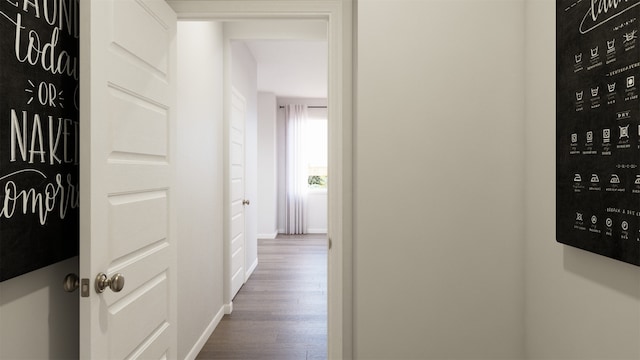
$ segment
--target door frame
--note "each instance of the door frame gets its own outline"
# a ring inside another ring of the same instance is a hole
[[[315,0],[311,1],[251,0],[204,0],[194,1],[177,0],[168,2],[177,14],[179,20],[210,20],[215,21],[248,20],[323,20],[327,22],[329,63],[328,81],[329,173],[331,181],[328,191],[328,233],[330,248],[328,255],[328,359],[351,359],[353,355],[353,290],[352,275],[353,271],[352,216],[352,183],[353,176],[352,143],[354,110],[353,105],[353,7],[353,0]],[[225,128],[228,128],[228,116],[231,86],[228,78],[224,78],[224,90]]]

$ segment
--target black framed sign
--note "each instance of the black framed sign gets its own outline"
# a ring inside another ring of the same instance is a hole
[[[559,242],[640,266],[640,101],[640,44],[638,39],[640,27],[640,0],[558,0],[556,12],[556,74],[556,237]]]
[[[78,100],[79,0],[8,0],[0,2],[0,256],[0,282],[74,256],[78,254],[78,205],[79,123]]]

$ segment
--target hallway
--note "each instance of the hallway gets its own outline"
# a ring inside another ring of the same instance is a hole
[[[196,359],[274,359],[285,360],[326,359],[327,333],[327,248],[326,235],[321,235],[279,235],[275,240],[258,240],[258,253],[259,265],[233,301],[233,311],[231,315],[226,314]]]

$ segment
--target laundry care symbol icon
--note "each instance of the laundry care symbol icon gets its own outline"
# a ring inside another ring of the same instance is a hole
[[[575,175],[574,173],[574,176],[573,181],[576,182],[581,182],[582,180],[581,175],[576,173]]]
[[[607,86],[609,93],[611,93],[615,92],[616,84],[615,82],[611,84],[607,84]]]
[[[593,141],[593,131],[588,131],[586,134],[586,138],[588,143],[592,143]]]
[[[578,139],[578,137],[577,133],[573,133],[572,135],[571,133],[571,142],[573,143],[577,143]]]
[[[597,47],[590,49],[590,53],[592,58],[594,58],[598,56],[599,52],[599,46],[595,46]]]
[[[607,218],[605,222],[606,222],[606,226],[609,227],[611,227],[613,224],[613,222],[611,218]]]
[[[580,63],[582,60],[582,53],[581,53],[574,55],[575,63]]]
[[[599,90],[599,86],[595,88],[592,88],[590,89],[592,97],[594,97],[598,96]]]
[[[625,138],[629,138],[629,125],[625,125],[627,126],[619,126],[619,131],[620,133],[619,138],[621,139]]]
[[[636,178],[634,184],[636,185],[640,185],[640,175],[636,175]]]
[[[620,184],[620,180],[618,175],[616,174],[612,174],[611,178],[610,179],[610,183],[613,184]]]
[[[591,223],[595,225],[597,222],[597,218],[594,214],[591,218]]]
[[[595,183],[599,183],[599,178],[597,174],[592,174],[590,180],[590,182]]]
[[[635,76],[628,76],[626,80],[626,86],[627,88],[631,88],[635,86]]]
[[[637,30],[633,30],[632,32],[626,33],[623,35],[625,44],[626,43],[632,41],[635,39],[637,39]]]
[[[603,129],[603,142],[607,143],[610,142],[610,129]]]
[[[629,229],[629,225],[627,221],[623,221],[621,224],[621,228],[625,231],[627,231]]]
[[[576,100],[578,101],[582,101],[583,97],[584,91],[579,91],[581,92],[576,92]]]
[[[615,51],[615,39],[611,39],[613,40],[607,41],[607,53],[613,53],[611,52]]]
[[[583,221],[583,214],[578,212],[576,212],[576,221]]]

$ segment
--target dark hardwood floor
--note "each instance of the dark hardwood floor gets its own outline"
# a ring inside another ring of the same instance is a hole
[[[233,300],[233,312],[229,315],[225,315],[199,354],[197,359],[263,359],[284,360],[327,359],[327,241],[325,235],[280,235],[275,240],[258,240],[258,254],[259,264],[253,274]]]

